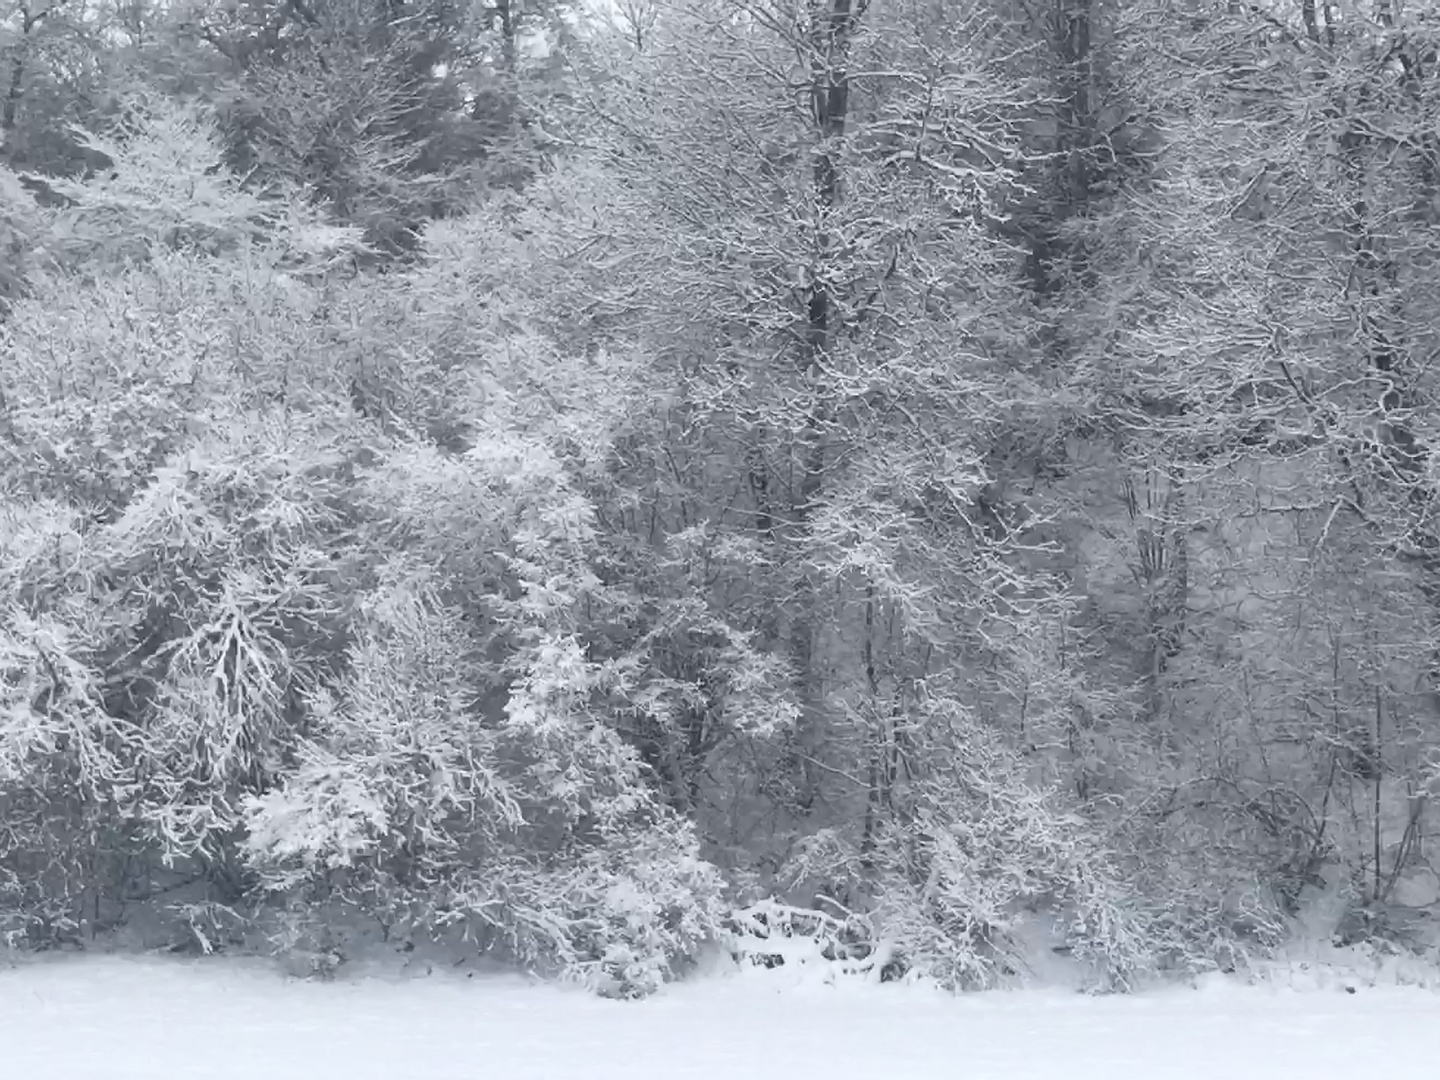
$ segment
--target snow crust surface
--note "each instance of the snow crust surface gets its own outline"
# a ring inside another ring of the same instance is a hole
[[[218,959],[200,961],[84,957],[0,967],[0,1076],[7,1080],[327,1080],[790,1080],[799,1076],[839,1080],[1305,1080],[1376,1074],[1391,1080],[1440,1078],[1440,993],[1399,987],[1301,990],[1249,987],[1221,981],[1121,998],[1025,990],[948,998],[920,988],[801,985],[752,976],[706,978],[638,1004],[602,1001],[582,992],[500,977],[350,978],[323,984],[284,978],[268,967]]]

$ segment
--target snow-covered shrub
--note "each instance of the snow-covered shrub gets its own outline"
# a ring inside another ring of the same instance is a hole
[[[343,439],[261,418],[233,424],[200,439],[157,470],[154,480],[92,538],[97,569],[114,583],[108,600],[122,616],[107,651],[114,678],[143,693],[132,718],[143,727],[139,780],[144,824],[167,859],[198,857],[219,865],[230,861],[242,798],[271,786],[298,738],[299,696],[319,683],[334,660],[331,636],[341,632],[341,596],[332,552],[342,525],[344,492],[336,473],[346,451]]]
[[[379,584],[358,597],[341,678],[307,695],[307,737],[297,746],[295,763],[279,785],[246,801],[247,857],[266,870],[268,885],[279,890],[342,866],[398,893],[424,884],[429,873],[496,850],[502,830],[520,819],[506,780],[495,772],[497,733],[479,722],[476,699],[465,678],[467,644],[464,629],[423,572],[393,563],[381,569]]]
[[[727,913],[721,941],[734,959],[742,965],[764,968],[782,967],[819,972],[826,982],[859,978],[874,982],[890,980],[903,972],[890,943],[877,937],[871,918],[847,910],[823,896],[818,901],[830,910],[794,907],[769,898]]]
[[[62,264],[89,273],[145,262],[164,250],[214,256],[258,247],[285,261],[288,269],[313,270],[364,250],[360,229],[332,225],[293,192],[275,186],[259,190],[225,167],[226,150],[212,111],[198,103],[140,96],[129,101],[123,114],[105,131],[75,131],[84,149],[112,165],[84,178],[49,177],[45,182],[68,203],[50,214],[53,254]]]
[[[1144,908],[1132,901],[1078,822],[1048,814],[1037,823],[993,820],[974,822],[929,812],[913,839],[888,834],[879,843],[904,851],[904,862],[879,880],[875,920],[884,938],[893,942],[908,967],[953,987],[981,987],[1029,972],[1024,944],[1029,924],[1039,917],[1058,923],[1061,945],[1095,966],[1104,986],[1122,986],[1151,965],[1150,944],[1144,939]],[[1050,838],[1034,835],[1033,827],[1055,828],[1059,835]]]
[[[101,681],[72,628],[50,614],[32,617],[12,597],[0,601],[0,794],[0,933],[39,945],[78,938],[84,920],[91,924],[114,916],[113,906],[102,906],[102,895],[114,882],[120,860],[135,848],[128,827],[136,794],[126,762],[136,734],[105,711]]]
[[[112,917],[114,909],[98,902],[131,845],[125,831],[133,792],[125,762],[135,732],[107,712],[103,671],[92,653],[103,622],[82,602],[87,589],[81,514],[59,502],[11,496],[0,498],[0,931],[39,944],[77,938],[83,920]]]
[[[341,682],[310,698],[311,731],[297,752],[297,765],[276,788],[247,801],[245,849],[267,888],[281,893],[310,887],[393,926],[434,933],[459,923],[479,945],[535,967],[556,970],[617,994],[646,992],[683,967],[712,932],[719,886],[715,872],[699,860],[696,842],[686,825],[651,801],[628,751],[614,734],[574,713],[560,713],[553,698],[564,691],[545,679],[572,675],[561,660],[513,691],[510,715],[489,715],[465,676],[471,644],[456,612],[444,604],[432,576],[412,565],[395,564],[381,574],[382,585],[361,600],[362,615]]]
[[[33,506],[16,524],[9,595],[27,611],[51,612],[49,623],[91,688],[83,693],[108,787],[86,794],[69,781],[87,742],[44,738],[33,717],[8,733],[4,749],[16,763],[0,785],[0,809],[17,822],[43,797],[51,829],[11,830],[4,861],[13,910],[74,926],[81,899],[190,882],[184,903],[162,904],[175,937],[203,949],[241,937],[235,923],[263,909],[298,910],[288,945],[331,956],[344,923],[316,926],[339,908],[409,932],[466,932],[480,948],[620,994],[643,993],[680,972],[715,930],[721,885],[688,824],[659,802],[643,762],[613,721],[635,709],[626,659],[593,649],[591,629],[619,596],[593,573],[594,512],[577,478],[604,471],[606,428],[534,408],[546,350],[496,350],[493,364],[431,400],[401,367],[383,387],[383,409],[369,410],[326,350],[403,351],[407,323],[382,305],[367,313],[361,288],[277,272],[297,244],[279,214],[264,220],[273,233],[234,246],[152,243],[146,261],[91,278],[56,275],[48,307],[21,305],[4,359],[19,457],[5,459],[4,487]],[[427,429],[433,417],[453,423],[469,409],[472,435],[447,447]],[[604,387],[577,362],[563,395],[583,402]],[[101,838],[127,880],[95,878]],[[65,881],[42,880],[29,868],[58,865],[56,845],[65,846]],[[136,130],[121,155],[151,137]],[[435,357],[443,336],[416,353]]]
[[[1227,812],[1215,813],[1208,805],[1211,794],[1199,789],[1138,804],[1116,834],[1116,848],[1126,854],[1127,881],[1153,914],[1148,931],[1159,963],[1167,970],[1189,972],[1239,968],[1269,953],[1291,933],[1293,926],[1285,895],[1303,869],[1292,861],[1296,848],[1258,825],[1247,813],[1230,811],[1231,791],[1222,792],[1213,802]],[[1193,795],[1197,808],[1184,804]]]
[[[333,561],[319,550],[334,546],[336,518],[344,498],[325,471],[344,455],[338,444],[262,417],[233,417],[204,435],[179,408],[167,412],[162,392],[107,395],[103,382],[70,395],[54,394],[12,353],[22,397],[19,417],[33,456],[5,475],[13,513],[6,516],[1,602],[6,618],[8,723],[0,740],[0,819],[6,824],[3,866],[39,902],[75,912],[84,899],[88,923],[114,921],[128,898],[199,874],[230,902],[246,890],[235,861],[236,799],[270,784],[295,738],[297,692],[317,679],[329,659],[328,635],[336,632]],[[70,417],[94,431],[99,417],[109,430],[90,445],[69,430]]]
[[[54,178],[47,182],[72,204],[55,215],[56,251],[70,265],[110,265],[149,259],[154,247],[191,248],[213,255],[264,237],[280,207],[243,188],[237,179],[221,167],[223,150],[212,121],[199,106],[137,99],[109,132],[74,132],[88,151],[114,163],[111,169],[82,180]]]
[[[612,997],[641,997],[691,969],[705,947],[716,939],[723,911],[720,874],[700,857],[694,830],[679,817],[656,808],[650,824],[632,823],[627,833],[614,835],[601,846],[559,853],[537,868],[534,859],[521,859],[473,881],[465,898],[466,918],[498,937],[504,951],[530,967],[551,971]]]
[[[1020,759],[978,728],[971,712],[952,699],[934,698],[912,720],[909,737],[926,740],[905,782],[895,785],[884,814],[872,814],[870,837],[832,829],[815,833],[802,844],[788,870],[792,881],[844,899],[869,925],[872,942],[886,949],[886,963],[953,987],[983,987],[1027,974],[1029,945],[1037,926],[1054,927],[1055,945],[1084,960],[1102,986],[1122,985],[1153,965],[1146,905],[1127,889],[1117,858],[1100,841],[1096,824],[1066,809],[1056,793],[1036,785]]]
[[[508,426],[502,413],[475,447],[459,458],[415,443],[397,448],[368,472],[361,506],[370,550],[406,552],[370,569],[349,610],[349,639],[340,674],[304,700],[309,727],[282,782],[246,802],[246,858],[268,888],[280,894],[306,890],[424,933],[461,925],[482,948],[622,994],[645,992],[680,970],[713,931],[720,887],[717,873],[700,859],[692,828],[657,801],[639,757],[609,722],[627,692],[624,665],[592,657],[583,639],[585,603],[606,601],[586,558],[593,531],[592,510],[544,441]]]
[[[234,902],[246,889],[234,870],[239,798],[271,784],[296,736],[295,694],[318,677],[328,659],[325,638],[335,630],[328,560],[318,564],[312,547],[333,516],[324,499],[333,493],[305,457],[277,454],[261,427],[202,442],[179,460],[160,466],[152,480],[108,523],[48,504],[30,504],[28,526],[11,529],[7,565],[4,690],[6,723],[0,737],[0,818],[6,823],[4,860],[15,902],[69,912],[68,919],[104,923],[120,918],[121,895],[142,899],[148,888],[197,876],[209,882],[216,898]]]
[[[80,179],[54,181],[70,203],[46,214],[57,241],[59,269],[41,270],[32,299],[14,305],[6,322],[6,348],[0,351],[0,428],[20,455],[0,455],[0,482],[6,489],[88,505],[101,517],[112,516],[153,477],[156,468],[209,428],[276,407],[306,413],[327,409],[336,423],[345,421],[346,374],[335,360],[336,334],[316,318],[326,295],[319,286],[337,259],[354,248],[352,235],[317,222],[313,213],[282,193],[255,194],[221,168],[211,122],[198,107],[140,101],[105,145],[115,168]]]
[[[0,574],[0,892],[7,928],[66,935],[145,903],[181,942],[204,950],[243,938],[241,923],[265,909],[328,918],[338,907],[411,932],[468,933],[480,948],[620,994],[645,993],[682,970],[715,931],[721,886],[690,825],[658,798],[652,776],[618,721],[650,705],[636,696],[646,658],[610,647],[627,590],[595,573],[596,513],[587,490],[604,479],[613,434],[623,427],[634,363],[618,357],[559,356],[539,335],[492,327],[481,295],[450,296],[439,258],[384,288],[328,273],[356,240],[283,191],[257,191],[227,172],[210,116],[193,106],[142,99],[88,145],[114,167],[51,186],[70,201],[49,214],[61,257],[39,298],[21,299],[5,327],[0,506],[21,508],[4,525]],[[316,955],[332,953],[344,921],[315,933]]]

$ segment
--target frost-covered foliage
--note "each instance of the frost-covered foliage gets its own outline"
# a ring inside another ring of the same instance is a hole
[[[41,247],[42,225],[38,208],[29,194],[12,172],[0,165],[0,316],[5,313],[11,303],[25,292],[29,275]]]
[[[486,693],[472,654],[477,644],[437,594],[435,581],[412,563],[383,567],[376,590],[363,597],[343,679],[308,702],[312,728],[296,750],[297,765],[281,784],[247,802],[245,852],[267,889],[289,893],[305,886],[408,932],[460,926],[470,938],[528,964],[554,970],[622,994],[648,992],[682,967],[709,937],[715,918],[719,879],[699,858],[689,825],[658,806],[643,786],[633,753],[581,706],[590,691],[582,657],[542,643],[534,667],[513,684],[503,714],[486,716]]]
[[[889,784],[885,804],[870,806],[860,826],[823,829],[803,841],[790,873],[826,905],[839,904],[893,970],[960,987],[986,986],[1023,976],[1036,958],[1030,952],[1041,927],[1056,947],[1084,961],[1100,986],[1123,986],[1158,965],[1161,942],[1151,939],[1153,902],[1128,890],[1123,866],[1084,815],[1066,807],[1060,794],[1038,782],[1021,757],[987,737],[974,714],[953,699],[936,697],[918,704],[899,737],[909,746],[908,760]]]
[[[385,327],[394,310],[295,267],[315,228],[284,201],[252,200],[227,175],[203,173],[214,197],[187,204],[147,175],[208,157],[204,123],[185,112],[151,117],[113,150],[125,197],[105,177],[73,184],[70,218],[148,242],[142,261],[115,256],[102,229],[75,264],[87,274],[98,257],[113,267],[103,279],[55,274],[50,303],[21,302],[6,330],[7,437],[20,453],[8,463],[4,574],[3,911],[6,928],[38,940],[64,940],[123,921],[128,905],[170,905],[181,938],[215,947],[215,912],[311,911],[409,934],[463,932],[472,945],[624,995],[648,992],[692,962],[717,925],[721,880],[700,856],[693,826],[660,800],[641,757],[612,720],[626,711],[633,672],[587,640],[595,610],[619,602],[595,575],[596,522],[583,479],[603,467],[609,435],[556,403],[538,408],[528,389],[554,377],[529,369],[536,353],[495,344],[492,371],[468,371],[414,339],[423,366],[374,364],[363,327]],[[236,231],[208,245],[169,230],[179,220]],[[343,305],[357,326],[327,322],[325,304]],[[439,304],[417,274],[414,304]],[[304,934],[326,929],[301,917]]]
[[[57,248],[73,262],[123,263],[149,258],[153,247],[193,247],[213,254],[262,237],[276,206],[244,188],[230,172],[218,168],[222,151],[214,126],[199,106],[136,103],[109,133],[77,132],[89,151],[115,162],[113,169],[82,181],[57,178],[51,184],[75,205],[57,216]]]
[[[0,845],[0,933],[42,939],[76,933],[95,897],[115,875],[115,862],[128,851],[126,817],[134,794],[124,761],[131,733],[105,710],[98,678],[84,661],[70,628],[55,618],[33,619],[8,595],[0,635],[0,707],[4,713],[0,734],[0,809],[6,827]]]
[[[129,102],[125,111],[102,131],[78,131],[74,134],[87,152],[112,165],[82,179],[48,177],[48,187],[67,204],[53,214],[51,243],[56,256],[72,266],[109,270],[152,258],[158,250],[179,250],[214,256],[250,247],[269,248],[278,243],[290,249],[291,260],[310,265],[350,256],[361,248],[359,229],[335,226],[280,187],[258,188],[225,168],[225,147],[212,112],[200,103],[141,98]]]
[[[1433,845],[1440,485],[1433,429],[1437,227],[1433,26],[1391,4],[1373,26],[1302,4],[1292,19],[1243,5],[1177,21],[1162,3],[1075,2],[1036,20],[999,0],[774,6],[681,0],[628,36],[557,19],[549,57],[521,56],[536,8],[461,25],[448,6],[392,20],[328,2],[164,26],[181,49],[161,82],[191,96],[126,94],[82,110],[84,170],[0,184],[0,918],[18,936],[52,944],[159,914],[168,934],[203,950],[267,939],[329,970],[359,937],[435,935],[624,995],[648,992],[720,939],[786,964],[819,954],[839,974],[989,986],[1066,959],[1096,987],[1127,986],[1147,972],[1234,966],[1277,946],[1324,889],[1339,937],[1416,937],[1440,902]],[[516,186],[467,203],[502,144],[522,156]],[[39,74],[1,105],[38,117]],[[465,146],[488,115],[508,132]]]

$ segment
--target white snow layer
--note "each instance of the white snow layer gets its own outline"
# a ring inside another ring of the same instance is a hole
[[[0,1077],[4,1080],[204,1080],[209,1077],[254,1080],[779,1080],[812,1077],[836,1080],[1327,1080],[1335,1076],[1440,1079],[1440,993],[1403,987],[1281,989],[1214,980],[1197,989],[1172,989],[1129,996],[1095,997],[1051,991],[1019,991],[948,997],[914,987],[801,985],[758,975],[705,978],[640,1003],[605,1002],[580,992],[503,977],[351,978],[322,983],[283,978],[267,966],[218,959],[184,961],[110,956],[0,965]]]

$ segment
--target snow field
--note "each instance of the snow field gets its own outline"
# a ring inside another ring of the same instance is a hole
[[[701,979],[639,1004],[604,1001],[576,991],[506,977],[346,978],[323,984],[284,978],[265,965],[217,959],[194,961],[111,956],[22,963],[0,971],[0,1079],[11,1080],[620,1080],[1301,1080],[1382,1074],[1386,1080],[1440,1079],[1440,994],[1397,987],[1298,991],[1248,987],[1221,981],[1124,997],[1091,997],[1055,991],[1018,991],[949,998],[918,988],[804,985],[770,973]]]

